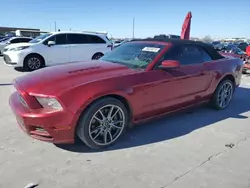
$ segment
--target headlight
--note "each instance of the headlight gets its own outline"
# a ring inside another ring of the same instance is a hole
[[[11,48],[10,47],[9,51],[18,51],[23,50],[27,48],[29,48],[29,46],[19,46],[21,47]]]
[[[9,49],[7,48],[5,48],[4,47],[3,52],[5,52]]]
[[[43,108],[50,108],[58,110],[62,110],[63,109],[60,103],[54,98],[39,97],[35,97],[39,103],[40,103]]]

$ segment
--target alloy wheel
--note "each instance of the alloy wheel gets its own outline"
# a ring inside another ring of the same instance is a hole
[[[218,92],[217,100],[218,104],[221,108],[223,108],[227,107],[230,102],[232,98],[233,90],[233,86],[231,82],[225,82],[220,88]]]
[[[28,61],[28,68],[32,70],[35,70],[40,68],[41,66],[41,60],[39,58],[35,57],[31,57]]]
[[[89,124],[89,134],[91,139],[95,144],[103,146],[108,145],[112,143],[119,138],[124,128],[125,124],[125,115],[123,111],[119,106],[115,105],[107,105],[102,107],[98,110],[96,112],[92,117]]]

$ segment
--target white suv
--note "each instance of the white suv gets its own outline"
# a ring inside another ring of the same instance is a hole
[[[56,32],[52,33],[48,33],[40,36],[32,40],[28,43],[24,43],[9,45],[7,49],[3,52],[5,64],[8,65],[18,67],[22,67],[27,70],[35,70],[45,66],[49,66],[61,64],[94,59],[98,59],[106,53],[112,50],[113,46],[109,39],[104,34],[88,32]]]

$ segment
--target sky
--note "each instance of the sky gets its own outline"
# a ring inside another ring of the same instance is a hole
[[[0,26],[9,27],[23,27],[36,28],[47,31],[54,31],[54,23],[56,22],[57,29],[63,30],[84,31],[107,31],[109,36],[118,37],[132,37],[133,31],[133,16],[135,20],[135,37],[150,37],[159,34],[176,34],[180,35],[182,23],[188,11],[192,11],[191,37],[203,37],[208,35],[214,38],[217,37],[221,38],[228,37],[245,37],[250,38],[250,0],[209,0],[205,1],[191,0],[108,0],[21,0],[12,0],[10,1],[2,1],[0,15],[1,19]]]

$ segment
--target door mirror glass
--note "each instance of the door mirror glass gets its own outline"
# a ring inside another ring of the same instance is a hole
[[[159,67],[161,69],[165,70],[170,69],[174,69],[180,67],[180,62],[175,60],[164,60]]]

